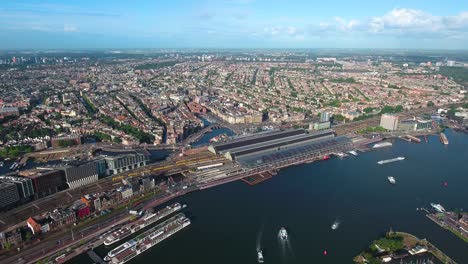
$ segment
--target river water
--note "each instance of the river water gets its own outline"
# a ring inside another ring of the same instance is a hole
[[[367,247],[373,241],[390,229],[412,233],[421,238],[426,238],[459,263],[468,263],[468,244],[449,232],[441,228],[427,218],[422,211],[415,210],[421,207],[429,208],[431,202],[441,203],[446,209],[468,208],[468,135],[446,131],[450,144],[444,147],[437,136],[430,136],[428,143],[417,144],[396,140],[393,147],[365,153],[343,159],[334,159],[290,167],[282,170],[271,179],[255,186],[250,186],[240,181],[189,194],[176,200],[189,205],[185,211],[192,221],[192,225],[133,260],[129,263],[217,263],[256,263],[256,247],[260,246],[263,250],[266,263],[352,263],[352,258]],[[276,234],[281,226],[287,227],[291,239],[287,245],[280,245]],[[406,160],[382,165],[376,164],[379,160],[392,158],[405,155]],[[87,256],[82,255],[69,263],[91,263]],[[337,230],[331,230],[331,224],[338,219],[341,223]],[[388,184],[387,176],[395,176],[397,185]],[[100,247],[97,252],[104,255],[106,250]]]

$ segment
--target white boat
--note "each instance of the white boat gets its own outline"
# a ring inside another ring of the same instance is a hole
[[[339,228],[339,223],[340,225],[339,221],[336,221],[332,224],[331,229],[334,230],[335,230]]]
[[[441,213],[445,213],[446,212],[445,208],[442,205],[438,204],[432,203],[430,204],[437,212]]]
[[[3,167],[4,166],[4,162],[2,161],[0,161],[0,167]]]
[[[264,263],[264,260],[262,250],[258,249],[260,250],[257,250],[257,259],[258,263]]]
[[[285,242],[288,238],[288,235],[286,229],[283,227],[281,227],[279,231],[279,235],[280,239],[284,240]]]
[[[405,157],[400,157],[402,156],[395,158],[391,159],[378,161],[377,163],[380,165],[393,162],[405,160]]]
[[[356,151],[352,150],[347,153],[350,153],[352,155],[357,156],[358,154]]]
[[[119,253],[113,256],[107,255],[106,261],[109,261],[108,264],[122,264],[126,263],[135,257],[141,254],[147,250],[158,244],[191,224],[190,220],[186,218],[184,214],[181,213],[148,230],[132,239],[134,243],[132,246],[119,251]]]
[[[186,204],[182,205],[179,203],[174,203],[173,205],[167,206],[159,211],[155,213],[149,213],[145,215],[142,219],[136,221],[135,224],[130,227],[125,227],[114,232],[105,237],[104,245],[109,246],[115,243],[148,226],[164,218],[169,215],[182,209],[186,207]]]
[[[108,258],[108,259],[112,259],[114,257],[118,255],[129,248],[130,248],[136,245],[136,242],[133,240],[129,240],[131,241],[126,242],[123,244],[112,250],[107,254]]]
[[[382,143],[377,143],[372,146],[373,149],[381,148],[385,147],[389,147],[393,145],[392,144],[391,142],[380,142]]]
[[[389,176],[388,178],[387,176],[388,181],[392,184],[396,184],[396,181],[394,177],[393,176]]]

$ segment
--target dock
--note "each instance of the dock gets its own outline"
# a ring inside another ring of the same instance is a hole
[[[251,176],[246,177],[241,179],[243,181],[248,184],[252,186],[258,184],[271,178],[272,178],[275,173],[271,172],[264,172]]]
[[[403,139],[409,142],[413,142],[420,143],[421,141],[422,140],[414,136],[410,135],[406,135],[400,138]]]
[[[92,250],[88,250],[90,251],[87,251],[88,256],[96,263],[101,264],[105,264],[104,260]]]

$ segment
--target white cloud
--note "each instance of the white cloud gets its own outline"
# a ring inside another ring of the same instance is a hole
[[[335,17],[330,20],[310,25],[308,33],[313,34],[336,34],[349,33],[372,34],[401,35],[416,35],[431,38],[462,36],[464,34],[468,34],[468,12],[461,12],[460,14],[452,16],[437,16],[420,10],[403,8],[396,8],[381,16],[376,16],[368,18],[354,19],[347,19],[340,17]]]
[[[78,27],[74,26],[75,25],[65,24],[63,28],[63,31],[66,32],[77,32],[79,30]]]
[[[272,37],[297,37],[303,35],[301,30],[296,27],[292,26],[268,26],[270,27],[265,27],[263,30],[264,35],[266,35]]]
[[[462,32],[468,32],[468,12],[463,12],[454,16],[436,16],[421,10],[401,8],[397,8],[392,10],[384,15],[379,17],[374,17],[370,19],[368,28],[370,32],[377,33],[402,34],[410,34],[414,33],[423,34],[428,34],[449,35]]]

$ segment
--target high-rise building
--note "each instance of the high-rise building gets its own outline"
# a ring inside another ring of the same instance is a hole
[[[320,122],[326,122],[330,121],[330,117],[328,112],[321,112],[320,115]]]
[[[397,116],[399,115],[391,114],[383,114],[381,117],[380,126],[390,131],[394,131],[397,130],[399,117]]]

